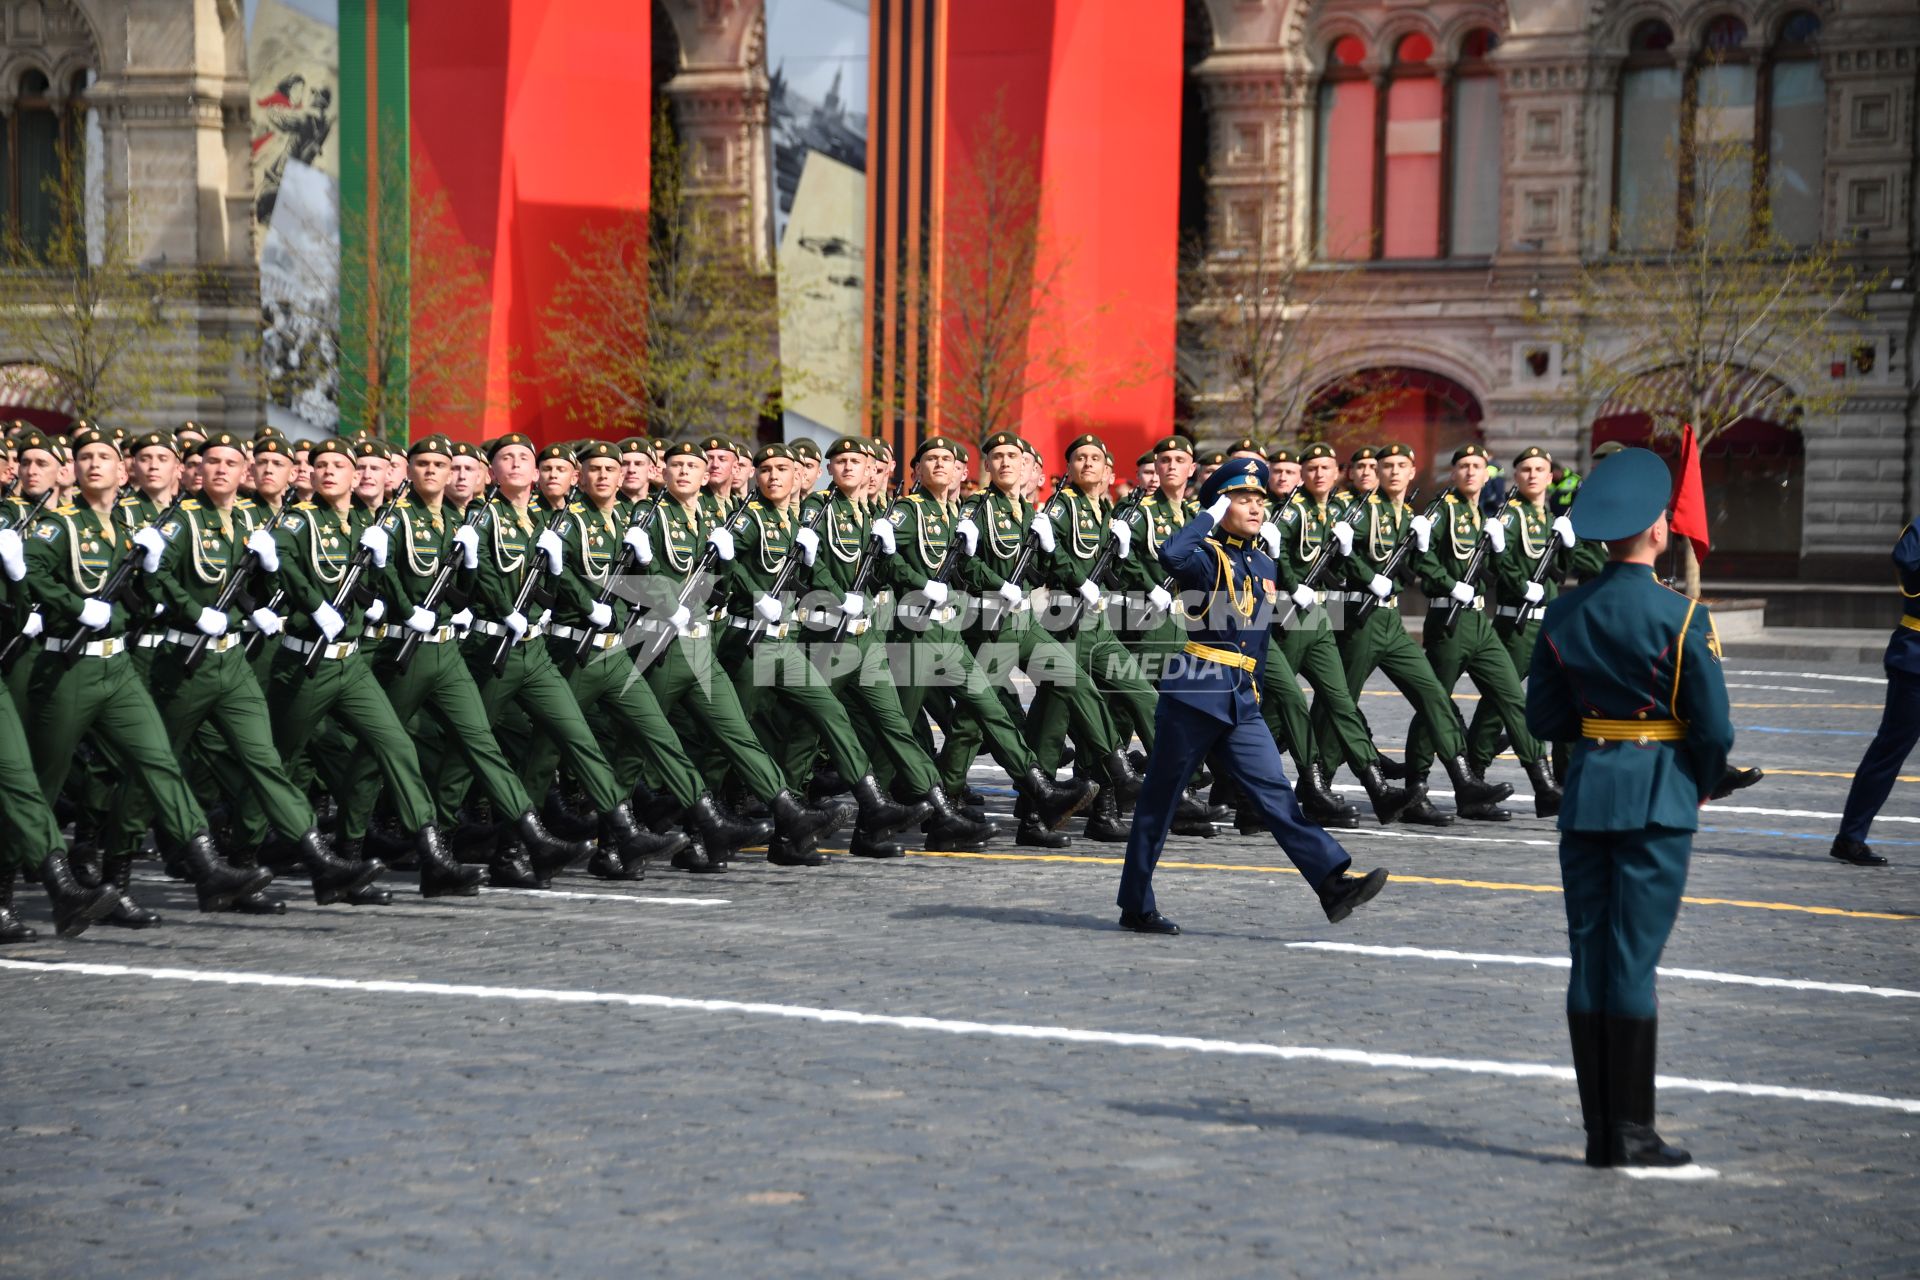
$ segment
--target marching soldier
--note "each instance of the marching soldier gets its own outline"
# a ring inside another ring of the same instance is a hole
[[[1866,841],[1873,819],[1888,798],[1901,767],[1920,737],[1920,528],[1911,522],[1896,543],[1892,553],[1897,587],[1903,598],[1903,614],[1891,637],[1884,658],[1888,687],[1883,719],[1856,772],[1843,810],[1841,824],[1829,855],[1853,866],[1881,866],[1889,860],[1872,850]]]
[[[1724,772],[1734,735],[1716,635],[1706,606],[1659,584],[1653,566],[1668,544],[1669,471],[1657,454],[1628,448],[1595,468],[1570,512],[1576,536],[1608,543],[1609,562],[1595,581],[1570,591],[1549,605],[1532,658],[1525,713],[1531,734],[1547,740],[1576,740],[1558,825],[1572,963],[1566,1006],[1590,1166],[1671,1166],[1688,1163],[1690,1154],[1667,1145],[1655,1130],[1656,966],[1680,906],[1699,810]]]
[[[1158,484],[1154,492],[1124,518],[1130,533],[1130,555],[1121,562],[1114,585],[1128,597],[1131,615],[1122,637],[1142,663],[1143,676],[1156,683],[1166,662],[1181,649],[1182,639],[1174,614],[1175,600],[1163,581],[1167,575],[1158,560],[1158,548],[1193,516],[1195,510],[1187,492],[1194,468],[1193,446],[1185,436],[1173,435],[1155,443],[1154,462]]]

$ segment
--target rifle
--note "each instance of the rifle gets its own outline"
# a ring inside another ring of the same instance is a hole
[[[1548,533],[1548,545],[1530,572],[1528,584],[1535,585],[1544,583],[1551,571],[1552,566],[1560,549],[1558,537],[1550,527]],[[1518,498],[1509,503],[1509,509],[1516,509],[1522,505]],[[1520,605],[1523,610],[1532,606],[1525,604],[1524,597]],[[1521,524],[1524,529],[1525,514],[1521,512]]]
[[[1029,567],[1038,544],[1038,538],[1032,530],[1032,522],[1030,519],[1021,544],[1006,577],[1006,581],[1019,585]],[[1035,517],[1046,516],[1050,521],[1053,504],[1061,495],[1068,480],[1063,475],[1056,482],[1053,492],[1045,503],[1035,508]],[[996,632],[1009,607],[1001,600],[999,606],[994,608],[991,618],[983,616],[983,624],[989,633]],[[983,498],[989,490],[984,488],[979,496]],[[983,615],[988,606],[983,599]],[[983,529],[980,536],[986,536]],[[996,596],[989,599],[1000,600]]]
[[[537,553],[544,559],[544,554],[531,544],[526,552],[528,562],[511,610],[525,617],[525,613],[540,582],[542,574],[532,561]],[[496,676],[504,675],[509,656],[518,638],[509,630],[498,639],[491,663]],[[562,520],[571,517],[571,506],[579,491],[576,486],[568,492],[566,503],[550,514],[546,527],[547,532],[557,531]]]
[[[1336,557],[1333,553],[1333,544],[1331,538],[1324,546],[1300,584],[1310,590],[1317,590],[1325,579],[1336,560],[1343,561],[1349,557],[1343,555]],[[1286,629],[1298,613],[1298,606],[1290,602],[1286,614],[1273,625],[1280,629]],[[1352,509],[1351,505],[1335,518],[1334,523],[1343,522]],[[1417,485],[1409,495],[1409,501],[1418,493]]]
[[[26,645],[28,639],[24,630],[25,620],[22,619],[22,629],[9,636],[0,647],[0,676],[10,670],[19,653]],[[35,501],[31,507],[25,510],[20,519],[9,527],[24,530],[37,520],[51,501],[57,486],[50,485]],[[38,608],[29,608],[26,612],[30,618]]]
[[[784,596],[803,561],[796,538],[766,594],[777,601]],[[764,635],[768,625],[756,611],[748,633],[747,643],[750,647]],[[827,506],[823,503],[816,506],[798,528],[817,530]]]
[[[94,596],[111,607],[131,584],[135,570],[144,562],[145,550],[136,546],[129,546],[115,565],[102,587]],[[187,496],[184,489],[177,494],[168,507],[157,516],[151,527],[161,527],[171,520]],[[75,643],[65,654],[66,664],[70,667],[79,659],[80,647]],[[75,640],[81,638],[76,633]]]
[[[869,530],[848,594],[863,597],[868,593],[878,560],[874,553],[874,543]],[[830,642],[837,644],[844,640],[846,633],[854,619],[842,613],[836,625]],[[890,519],[896,502],[890,506],[879,518],[883,520]]]
[[[456,568],[453,549],[449,548],[442,556],[441,561],[420,606],[430,610],[436,607],[450,584]],[[491,502],[498,489],[489,484],[479,500],[470,502],[462,520],[461,528],[476,528],[481,518],[491,511]],[[405,673],[422,639],[420,634],[409,628],[394,659],[396,671]]]
[[[373,555],[363,546],[356,546],[352,559],[344,572],[330,606],[337,612],[351,608],[350,601]],[[410,490],[410,482],[403,482],[375,513],[373,525],[384,527],[396,505]],[[323,633],[305,658],[303,665],[305,671],[310,674],[316,669],[328,644]]]
[[[1410,524],[1378,571],[1380,576],[1394,579],[1413,550],[1415,541],[1413,531]],[[1357,607],[1353,625],[1357,627],[1365,623],[1375,608],[1381,603],[1380,598],[1369,592]],[[1422,518],[1431,521],[1438,510],[1444,505],[1446,494],[1442,493],[1422,512]]]
[[[1483,522],[1483,531],[1470,556],[1465,572],[1459,580],[1473,587],[1484,568],[1490,544]],[[1461,602],[1449,596],[1441,622],[1442,632],[1450,634],[1456,625],[1459,614],[1463,606]]]
[[[230,576],[212,607],[224,614],[259,564],[259,556],[250,548],[231,572]],[[211,638],[202,632],[196,636],[184,659],[184,671],[189,674],[195,671],[202,660]],[[279,526],[289,506],[284,501],[264,528],[270,536]]]
[[[1109,530],[1087,574],[1087,580],[1099,585],[1110,571],[1117,552],[1118,540]],[[1144,500],[1145,492],[1136,487],[1113,509],[1108,518],[1109,524],[1123,518]],[[1069,613],[1061,630],[1076,628],[1083,616],[1087,603],[1084,598],[1076,593],[1072,597]]]
[[[712,574],[715,565],[719,560],[718,552],[709,541],[683,581],[675,599],[674,607],[667,617],[660,620],[659,630],[651,636],[635,663],[643,670],[658,658],[677,635],[670,618],[682,609],[691,609],[690,600],[705,577]],[[721,527],[731,534],[739,533],[750,510],[744,501],[736,507]],[[706,582],[704,586],[707,594],[700,605],[704,611],[717,582]]]
[[[619,577],[625,573],[629,562],[635,559],[635,554],[625,539],[635,529],[646,530],[659,512],[659,498],[646,501],[646,508],[643,512],[637,504],[622,533],[622,550],[619,560],[609,568],[606,582],[596,597],[595,605],[610,605],[615,595]],[[586,662],[592,653],[592,645],[597,633],[590,625],[576,647],[573,660],[576,665]]]

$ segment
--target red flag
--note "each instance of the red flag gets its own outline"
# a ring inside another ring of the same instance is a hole
[[[1710,541],[1698,446],[1692,424],[1685,424],[1680,449],[1680,474],[1672,504],[1670,522],[1673,533],[1687,538],[1693,545],[1697,562],[1703,565],[1710,547]]]

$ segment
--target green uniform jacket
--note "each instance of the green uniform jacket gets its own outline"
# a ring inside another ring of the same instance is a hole
[[[585,500],[572,504],[573,518],[564,525],[563,538],[566,545],[563,574],[552,581],[554,623],[577,629],[590,627],[590,614],[611,574],[627,556],[624,540],[629,517],[618,500],[604,513]],[[607,600],[614,617],[610,629],[622,630],[630,605],[617,591]]]
[[[248,499],[237,497],[232,507],[230,532],[223,532],[216,511],[200,500],[188,499],[159,530],[169,543],[156,573],[147,575],[147,591],[165,606],[167,625],[184,632],[194,628],[202,609],[213,607],[235,568],[246,555],[246,540],[255,529],[265,527],[272,515]],[[246,584],[227,610],[229,630],[239,630],[252,601],[265,602],[278,575],[259,574],[256,583]]]
[[[286,593],[287,633],[304,640],[319,638],[319,628],[311,621],[311,613],[323,603],[332,603],[345,573],[355,553],[361,533],[373,523],[373,513],[354,502],[341,514],[322,504],[305,502],[296,504],[279,525],[275,537],[281,561],[279,581]],[[359,637],[364,625],[365,599],[373,598],[370,593],[359,593],[339,611],[346,625],[339,638],[342,642]],[[389,518],[389,533],[398,522],[397,513]]]
[[[1333,556],[1340,556],[1329,530],[1341,519],[1343,509],[1331,494],[1325,503],[1316,504],[1303,492],[1296,492],[1272,520],[1281,533],[1279,553],[1275,558],[1279,586],[1283,594],[1301,585],[1321,555],[1331,546]],[[1334,588],[1345,571],[1344,566],[1334,565],[1320,586],[1322,590]]]
[[[802,509],[803,519],[823,503],[827,509],[817,528],[821,539],[821,547],[814,564],[803,575],[806,590],[832,594],[838,600],[851,590],[866,550],[873,521],[886,511],[834,490],[808,495]],[[868,581],[877,588],[880,580],[871,572]]]
[[[1109,525],[1115,505],[1109,497],[1094,499],[1070,483],[1061,490],[1052,507],[1056,549],[1041,567],[1043,583],[1063,591],[1076,591],[1086,582],[1101,549],[1112,536]],[[1107,575],[1110,583],[1118,576],[1110,569]]]
[[[1435,514],[1428,551],[1414,556],[1416,578],[1425,594],[1437,603],[1442,602],[1465,574],[1474,550],[1483,533],[1483,519],[1477,503],[1464,500],[1450,492],[1446,496],[1439,512]],[[1477,594],[1489,594],[1501,570],[1499,564],[1502,558],[1491,554],[1483,564],[1476,588]]]
[[[888,515],[895,527],[896,555],[886,558],[884,569],[888,584],[902,595],[924,588],[945,558],[962,505],[957,501],[938,502],[923,491],[910,494],[894,506]],[[977,567],[964,557],[948,581],[949,590],[957,593],[977,583]]]
[[[452,552],[452,540],[462,521],[461,512],[444,503],[436,514],[414,499],[402,499],[396,504],[387,566],[372,575],[376,594],[388,602],[387,625],[401,626],[415,607],[421,607],[445,557]],[[447,625],[451,617],[462,609],[475,572],[458,567],[434,610],[437,625]]]
[[[39,604],[43,618],[45,636],[51,639],[73,639],[81,630],[78,619],[86,599],[103,587],[121,551],[131,544],[124,540],[124,531],[82,502],[42,515],[25,541],[26,575],[24,581],[29,596]],[[107,627],[79,636],[89,642],[124,635],[129,621],[125,605],[115,602]]]
[[[1131,538],[1128,556],[1116,562],[1111,581],[1115,589],[1133,595],[1143,595],[1161,584],[1168,576],[1159,559],[1158,548],[1169,537],[1198,513],[1197,499],[1186,498],[1176,501],[1156,492],[1131,509],[1124,517]]]
[[[736,525],[734,558],[726,568],[724,599],[728,613],[740,619],[754,619],[754,602],[768,593],[794,547],[794,535],[798,528],[800,505],[795,501],[782,509],[756,495],[745,503],[745,516]]]
[[[506,498],[496,497],[490,503],[490,512],[480,521],[478,563],[468,604],[477,619],[500,623],[512,611],[525,574],[536,570],[544,573],[544,556],[536,563],[535,543],[553,515],[535,499],[523,516]],[[561,531],[572,521],[570,515],[560,515]]]

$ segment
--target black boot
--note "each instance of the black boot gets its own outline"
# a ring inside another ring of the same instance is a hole
[[[955,851],[979,851],[986,842],[999,834],[999,829],[992,821],[971,816],[967,811],[953,802],[937,782],[923,798],[932,815],[926,828],[927,848]]]
[[[495,837],[492,853],[487,866],[487,883],[496,888],[511,889],[545,889],[548,882],[536,873],[524,845],[508,827]]]
[[[260,892],[273,880],[273,873],[264,869],[236,867],[220,857],[208,832],[200,831],[190,839],[182,852],[182,860],[196,889],[200,910],[204,912],[223,911],[237,902]]]
[[[299,837],[298,843],[301,859],[311,878],[316,903],[326,905],[350,900],[352,896],[371,885],[387,868],[377,857],[361,862],[342,859],[329,849],[315,829],[310,829]]]
[[[675,869],[697,874],[718,874],[727,872],[727,865],[724,859],[711,856],[702,838],[698,835],[692,835],[686,848],[673,855],[670,865]]]
[[[1377,819],[1382,826],[1390,825],[1398,819],[1411,802],[1412,797],[1409,790],[1391,787],[1383,774],[1378,761],[1374,761],[1356,772],[1369,798]]]
[[[1063,785],[1048,780],[1036,765],[1030,765],[1016,784],[1032,805],[1033,819],[1044,830],[1056,831],[1091,802],[1100,788],[1089,780],[1077,779]]]
[[[906,805],[895,802],[882,791],[873,775],[868,772],[853,783],[852,792],[858,804],[859,817],[856,837],[863,831],[869,841],[877,841],[885,837],[923,824],[932,813],[931,805],[924,803]]]
[[[724,813],[710,793],[703,795],[685,811],[683,822],[690,833],[697,832],[699,841],[704,847],[701,857],[717,859],[723,870],[725,861],[734,853],[746,846],[765,843],[773,834],[773,823],[766,821],[749,821]],[[672,863],[681,868],[681,857],[677,853]]]
[[[1176,807],[1174,821],[1170,829],[1171,834],[1193,838],[1212,839],[1217,835],[1213,808],[1192,789],[1182,792]]]
[[[1605,1022],[1606,1081],[1610,1130],[1609,1158],[1615,1166],[1673,1167],[1692,1162],[1689,1152],[1667,1145],[1654,1130],[1657,1020],[1653,1018],[1630,1018],[1608,1015]]]
[[[551,832],[533,810],[528,810],[516,820],[513,831],[540,879],[545,880],[591,853],[590,844],[575,840],[563,840]]]
[[[16,870],[11,864],[0,868],[0,945],[29,942],[39,938],[37,932],[20,921],[13,911]]]
[[[240,915],[285,915],[287,905],[284,899],[269,895],[262,889],[238,897],[227,910]],[[253,871],[261,866],[259,847],[237,847],[225,859],[233,866],[244,871]],[[288,847],[295,852],[294,870],[304,870],[304,866],[299,860],[300,849],[289,841]]]
[[[1121,817],[1118,802],[1112,793],[1104,791],[1094,800],[1083,834],[1091,841],[1109,843],[1126,843],[1131,837],[1131,823]]]
[[[134,857],[131,853],[104,856],[102,870],[106,885],[117,893],[119,900],[112,912],[101,921],[105,925],[136,930],[158,926],[162,917],[139,906],[131,897],[131,883]]]
[[[610,848],[602,845],[590,858],[587,868],[589,874],[598,879],[620,881],[634,881],[644,878],[645,862],[637,858],[630,864]]]
[[[1524,766],[1528,777],[1534,788],[1536,815],[1543,818],[1555,817],[1560,810],[1563,796],[1562,790],[1553,780],[1547,761],[1544,757]]]
[[[1456,755],[1441,761],[1454,785],[1456,809],[1463,817],[1476,816],[1468,813],[1469,809],[1490,808],[1513,795],[1513,787],[1504,783],[1490,783],[1476,776],[1471,770],[1463,756]]]
[[[1408,777],[1407,766],[1401,761],[1397,761],[1385,753],[1381,753],[1377,762],[1382,776],[1391,781],[1406,781]]]
[[[577,841],[589,841],[595,836],[596,824],[593,818],[570,807],[558,784],[550,787],[541,808],[541,814],[547,827],[563,839]]]
[[[84,888],[93,889],[108,885],[104,870],[104,857],[90,835],[84,837],[76,831],[76,837],[68,855],[68,864],[75,881]]]
[[[1106,758],[1105,764],[1108,777],[1107,791],[1112,795],[1116,808],[1130,806],[1136,801],[1144,782],[1143,775],[1134,769],[1126,752],[1122,750],[1116,750]]]
[[[777,866],[815,867],[825,865],[827,861],[826,855],[819,850],[813,839],[800,842],[794,842],[777,833],[769,842],[767,858],[769,864]]]
[[[1388,881],[1388,871],[1378,867],[1362,876],[1354,876],[1344,869],[1335,873],[1317,887],[1316,891],[1329,923],[1340,923],[1349,916],[1353,910],[1376,897]]]
[[[389,906],[393,900],[391,891],[372,881],[346,894],[343,900],[349,906]],[[338,837],[333,844],[334,856],[344,862],[357,864],[367,860],[363,856],[365,843],[362,839]],[[413,870],[418,870],[418,858],[410,846],[405,860]],[[387,871],[396,869],[389,864]]]
[[[1594,1012],[1571,1012],[1567,1015],[1578,1091],[1586,1140],[1585,1163],[1591,1167],[1602,1168],[1611,1166],[1611,1130],[1607,1109],[1606,1041],[1604,1016]]]
[[[1234,811],[1234,826],[1237,833],[1243,835],[1259,835],[1268,833],[1268,829],[1264,820],[1258,812],[1249,805],[1244,805]]]
[[[1018,824],[1015,839],[1016,846],[1050,849],[1061,849],[1070,846],[1071,838],[1065,833],[1056,831],[1042,824],[1035,816],[1035,806],[1024,794],[1016,801],[1014,813]]]
[[[64,847],[49,852],[41,866],[41,881],[51,900],[57,936],[67,938],[79,937],[93,923],[110,914],[118,906],[119,898],[116,890],[106,887],[86,889],[73,878]]]
[[[419,858],[420,894],[424,898],[477,896],[479,887],[488,879],[483,869],[465,866],[451,856],[437,827],[430,823],[421,828],[415,837]]]
[[[872,834],[863,824],[855,826],[850,843],[849,852],[852,856],[876,859],[886,859],[903,857],[906,851],[904,845],[886,840],[883,836]]]
[[[822,837],[845,826],[856,810],[853,805],[837,804],[817,809],[804,808],[787,790],[783,790],[771,800],[769,807],[774,817],[777,836],[790,853],[813,845]],[[819,865],[812,863],[781,863],[777,865]]]
[[[655,857],[669,858],[686,847],[689,838],[683,833],[658,834],[643,830],[635,823],[630,806],[623,802],[600,816],[600,837],[602,848],[614,851],[627,872],[619,878],[638,879],[643,875],[646,862]]]
[[[1454,821],[1453,815],[1440,811],[1433,804],[1423,781],[1409,787],[1409,802],[1400,815],[1400,821],[1404,824],[1437,827],[1450,827]]]
[[[1359,827],[1358,812],[1351,812],[1328,788],[1323,774],[1318,764],[1312,764],[1296,778],[1295,789],[1302,811],[1308,821],[1324,828],[1350,829]]]

